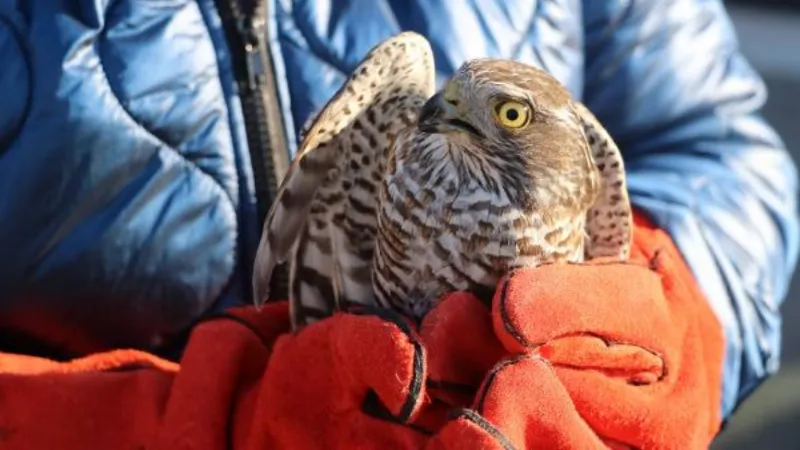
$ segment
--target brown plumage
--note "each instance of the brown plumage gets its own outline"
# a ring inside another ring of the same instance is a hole
[[[563,86],[544,71],[509,60],[478,59],[466,62],[438,93],[434,94],[434,66],[430,46],[422,36],[407,31],[376,46],[311,124],[267,218],[256,261],[253,283],[256,302],[264,302],[274,265],[288,260],[290,268],[290,301],[295,328],[341,309],[348,303],[388,306],[417,318],[425,314],[445,291],[490,292],[500,277],[513,268],[560,262],[578,262],[600,256],[627,258],[631,234],[631,216],[621,155],[611,138],[587,109],[573,99]]]

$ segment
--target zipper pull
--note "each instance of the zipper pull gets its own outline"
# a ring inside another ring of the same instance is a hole
[[[244,44],[246,69],[247,73],[247,86],[251,91],[255,91],[261,86],[265,72],[264,55],[262,51],[263,43],[264,26],[263,21],[252,18],[237,19],[237,28]]]

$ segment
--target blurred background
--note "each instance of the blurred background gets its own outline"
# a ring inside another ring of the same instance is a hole
[[[800,164],[800,1],[758,0],[727,0],[726,4],[737,29],[741,48],[765,80],[769,93],[765,115],[781,135],[796,161]],[[779,374],[763,384],[741,407],[713,446],[713,450],[773,449],[800,449],[800,276],[795,276],[783,310],[784,318],[784,343],[782,365]]]

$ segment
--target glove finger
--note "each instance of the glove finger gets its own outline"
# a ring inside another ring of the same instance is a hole
[[[336,366],[351,388],[351,395],[358,399],[368,392],[364,406],[374,415],[384,416],[388,413],[398,422],[407,422],[413,419],[425,400],[425,383],[427,372],[425,349],[418,335],[404,317],[392,311],[375,308],[358,308],[347,314],[338,314],[338,322],[330,336],[330,343]]]
[[[659,274],[643,266],[631,264],[587,265],[550,265],[531,270],[520,270],[504,280],[497,292],[493,305],[493,325],[498,337],[508,350],[515,353],[528,352],[556,339],[573,336],[595,336],[611,343],[632,343],[664,358],[668,363],[676,358],[680,347],[675,345],[685,328],[685,320],[672,314],[667,303]]]
[[[295,335],[285,337],[277,344],[266,373],[272,377],[264,380],[261,398],[265,412],[261,419],[273,432],[268,436],[257,436],[258,448],[420,448],[429,433],[425,423],[417,423],[427,396],[424,384],[426,373],[424,348],[413,329],[403,317],[390,311],[360,308],[354,313],[340,313],[309,325]],[[304,382],[315,386],[303,387]]]
[[[640,385],[655,382],[664,376],[667,371],[663,360],[660,356],[637,345],[616,343],[610,342],[596,336],[576,335],[555,339],[536,348],[535,353],[546,359],[553,367],[566,367],[600,372],[609,377],[618,379],[633,385]]]
[[[687,353],[679,366],[672,367],[659,378],[622,379],[603,372],[556,365],[555,371],[572,398],[577,410],[589,425],[600,434],[636,448],[663,449],[707,448],[716,430],[705,426],[717,414],[718,404],[708,405],[707,394],[719,390],[718,385],[708,387],[706,378],[696,374],[708,369],[702,351]]]
[[[426,348],[429,372],[429,383],[444,386],[457,385],[477,389],[486,374],[506,353],[494,332],[489,308],[474,296],[465,292],[457,292],[444,297],[435,308],[427,314],[421,325],[420,334]]]
[[[380,316],[364,312],[360,314],[340,313],[308,325],[297,332],[283,335],[277,340],[260,384],[255,422],[261,425],[252,428],[250,440],[255,448],[319,448],[323,445],[336,447],[338,442],[352,442],[356,449],[378,437],[388,442],[422,439],[424,434],[388,422],[405,422],[413,420],[424,398],[423,383],[425,372],[423,349],[412,330],[401,318],[392,316],[385,320]],[[397,443],[388,446],[392,448],[415,448]],[[396,427],[397,433],[388,432]]]
[[[606,445],[580,416],[576,410],[567,392],[547,363],[540,358],[530,355],[523,355],[502,362],[492,369],[481,388],[471,411],[462,411],[456,419],[448,423],[436,437],[441,448],[486,448],[607,449]],[[482,446],[486,442],[493,442],[487,447]]]

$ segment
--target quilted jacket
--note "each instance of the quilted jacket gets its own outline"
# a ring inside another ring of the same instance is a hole
[[[592,109],[617,140],[626,157],[633,203],[673,236],[723,325],[727,341],[721,409],[725,415],[779,366],[781,317],[779,312],[798,253],[797,172],[780,139],[758,113],[767,96],[762,81],[739,52],[732,26],[720,0],[536,0],[464,2],[457,0],[0,0],[0,322],[4,343],[33,342],[71,354],[128,345],[164,353],[179,350],[182,337],[197,319],[231,305],[249,301],[250,271],[262,219],[274,192],[275,181],[296,148],[298,128],[333,95],[358,60],[378,41],[402,30],[415,30],[431,38],[440,82],[468,58],[487,56],[513,58],[548,69]]]

